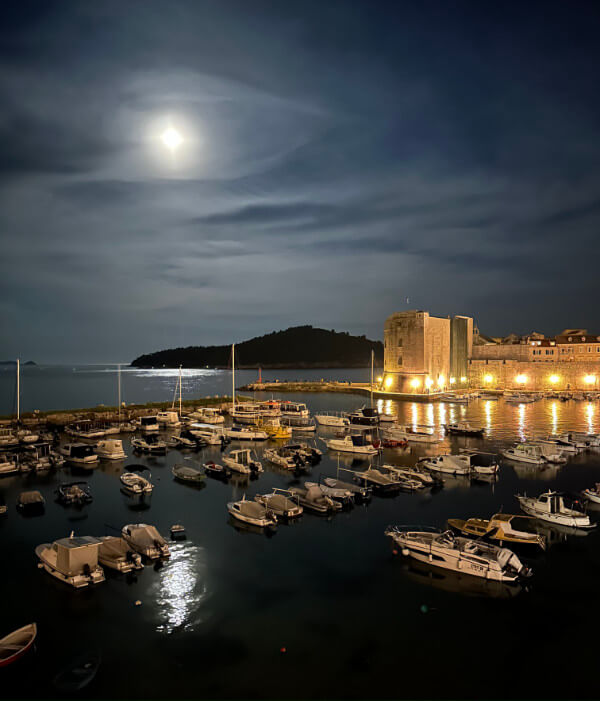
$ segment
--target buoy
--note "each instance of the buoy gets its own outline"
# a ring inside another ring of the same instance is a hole
[[[136,606],[141,606],[142,604],[141,600],[136,600],[135,603]]]
[[[280,650],[281,653],[286,653],[287,651],[286,647],[281,647]]]

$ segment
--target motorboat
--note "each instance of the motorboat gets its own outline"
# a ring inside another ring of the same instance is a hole
[[[470,518],[466,520],[460,519],[448,519],[448,524],[452,529],[465,536],[485,539],[498,542],[501,547],[505,544],[511,547],[516,546],[534,546],[546,550],[546,540],[544,536],[537,533],[534,526],[535,522],[534,517],[501,513],[496,513],[489,519]]]
[[[416,466],[412,467],[385,464],[381,467],[384,468],[389,472],[401,478],[420,481],[425,487],[433,487],[441,483],[441,481],[433,476],[427,471],[420,469]]]
[[[266,432],[269,439],[276,440],[289,440],[292,436],[292,429],[288,426],[282,425],[279,418],[275,418],[265,419],[261,417],[257,421],[251,428]]]
[[[314,416],[316,422],[321,426],[336,428],[346,428],[350,426],[350,421],[347,416],[336,413],[330,412],[328,413],[319,413]]]
[[[278,517],[289,519],[298,517],[303,514],[303,509],[299,504],[297,499],[292,498],[289,490],[282,490],[274,489],[271,493],[255,495],[254,500],[262,505],[269,511],[273,513]]]
[[[470,394],[466,393],[447,393],[445,397],[444,396],[444,401],[451,403],[463,404],[467,404],[474,398]]]
[[[120,422],[117,426],[119,433],[132,433],[136,431],[138,427],[134,423],[128,421],[124,422]]]
[[[123,527],[121,532],[122,536],[132,549],[148,559],[154,559],[170,557],[170,551],[167,542],[153,525],[141,524],[128,524]]]
[[[387,465],[383,465],[379,468],[382,473],[390,474],[393,478],[399,482],[401,491],[414,492],[424,488],[425,484],[421,481],[410,477],[403,474],[401,470],[397,470],[395,466]]]
[[[342,452],[347,452],[365,456],[370,456],[378,454],[378,449],[373,443],[368,440],[368,437],[362,434],[349,434],[324,441],[330,450]]]
[[[140,429],[143,434],[149,434],[158,432],[160,427],[157,416],[156,415],[152,416],[143,416],[139,418],[138,423]]]
[[[312,418],[308,417],[282,417],[280,420],[282,426],[289,428],[296,433],[313,433],[316,431],[317,427],[316,421]]]
[[[195,411],[190,414],[190,418],[201,423],[212,425],[216,425],[223,424],[225,420],[219,409],[212,407],[200,407],[195,409]]]
[[[522,577],[530,576],[531,572],[511,550],[477,540],[456,536],[449,530],[444,532],[408,530],[397,527],[387,527],[385,533],[401,550],[402,555],[440,568],[484,578],[488,580],[515,583]]]
[[[100,459],[111,460],[122,460],[127,457],[123,449],[123,445],[122,440],[116,439],[106,439],[98,442],[96,445],[95,451]]]
[[[19,445],[19,441],[18,437],[14,434],[13,430],[9,428],[0,428],[0,449],[3,450],[14,448]]]
[[[559,452],[565,454],[576,454],[582,450],[573,443],[564,437],[550,435],[545,439],[539,439],[534,442],[540,444],[542,443],[547,444],[554,448],[554,452],[558,453]]]
[[[181,426],[179,415],[176,411],[171,410],[167,411],[158,411],[156,418],[158,424],[163,426],[166,428],[176,428]]]
[[[573,443],[577,447],[585,449],[587,448],[600,447],[600,435],[598,434],[579,432],[568,432],[566,435],[567,439]]]
[[[581,493],[584,498],[590,501],[595,503],[600,504],[600,483],[596,482],[593,488],[588,488],[584,489]]]
[[[39,439],[39,434],[27,429],[18,430],[16,434],[20,444],[26,445],[37,442]]]
[[[459,456],[468,463],[474,475],[483,476],[493,476],[497,474],[499,470],[499,465],[496,454],[468,448],[459,449]]]
[[[300,403],[288,401],[281,401],[279,408],[281,417],[285,417],[308,418],[310,415],[309,409],[305,403]]]
[[[36,513],[38,514],[43,512],[45,508],[45,500],[42,494],[36,490],[32,490],[30,491],[24,491],[19,494],[17,502],[17,508],[24,513]]]
[[[299,454],[284,447],[276,449],[274,448],[264,450],[263,454],[264,458],[270,462],[288,470],[295,470],[301,467],[305,464],[303,459]]]
[[[397,419],[394,415],[382,412],[380,412],[379,415],[379,420],[380,424],[383,423],[395,423]]]
[[[548,463],[563,464],[567,462],[567,457],[560,448],[554,444],[544,441],[533,440],[528,442],[531,445],[540,447],[542,455]]]
[[[343,487],[338,486],[334,487],[324,484],[308,481],[303,484],[306,489],[311,489],[315,487],[319,488],[325,496],[329,497],[334,501],[339,503],[343,506],[351,506],[354,501],[354,497],[353,492]]]
[[[255,501],[247,501],[244,496],[241,500],[227,503],[227,509],[234,518],[245,523],[261,528],[275,529],[277,525],[277,516],[262,504]]]
[[[437,456],[422,458],[418,464],[427,469],[439,473],[453,475],[470,475],[472,471],[471,463],[464,455],[456,455],[446,454]]]
[[[363,407],[356,411],[348,413],[347,417],[351,426],[358,426],[375,427],[379,425],[379,414],[376,408]]]
[[[200,439],[205,442],[206,445],[217,445],[222,446],[231,441],[225,434],[224,429],[220,424],[211,425],[207,424],[192,423],[184,435],[196,440]]]
[[[98,560],[101,565],[122,573],[126,573],[143,568],[142,558],[140,554],[132,549],[124,538],[117,536],[104,536],[100,538],[100,546],[98,552]]]
[[[148,479],[138,474],[131,472],[126,472],[120,475],[120,479],[124,490],[136,496],[140,496],[153,493],[153,484]]]
[[[323,484],[329,487],[339,489],[343,489],[352,493],[355,503],[363,503],[369,501],[372,497],[372,491],[371,487],[360,486],[360,485],[330,477],[325,477],[322,481]]]
[[[191,450],[197,450],[199,446],[197,439],[188,438],[180,434],[181,435],[175,436],[176,435],[171,436],[166,440],[167,448],[176,448],[180,450],[190,449]]]
[[[226,468],[222,465],[218,464],[213,461],[209,461],[203,464],[206,475],[218,478],[225,479],[229,477],[231,473],[229,469]]]
[[[233,440],[263,441],[268,439],[269,435],[266,431],[250,426],[235,426],[224,429],[224,434],[229,438]]]
[[[164,455],[167,451],[167,446],[166,442],[160,439],[156,435],[150,434],[144,437],[136,438],[131,439],[131,445],[135,451],[139,452]]]
[[[255,456],[253,451],[249,449],[240,449],[238,450],[232,450],[227,454],[223,455],[222,459],[224,464],[232,470],[242,474],[250,474],[263,472],[263,468],[261,463]]]
[[[452,423],[445,426],[446,432],[451,435],[474,436],[482,437],[484,433],[484,427],[473,427],[468,421],[460,421],[462,422]]]
[[[15,455],[0,455],[0,477],[6,476],[18,473],[20,468]]]
[[[326,514],[341,510],[343,505],[335,501],[325,494],[320,487],[316,485],[309,488],[297,486],[291,487],[289,491],[293,498],[296,498],[301,506],[315,513]]]
[[[82,505],[93,502],[93,498],[88,483],[84,481],[76,481],[78,482],[65,483],[61,484],[56,490],[57,497],[57,501],[64,505]]]
[[[423,427],[393,424],[393,425],[382,427],[380,430],[380,434],[383,438],[401,441],[427,443],[434,443],[439,442],[431,427]]]
[[[356,478],[359,484],[373,488],[375,492],[390,494],[398,493],[402,488],[402,482],[390,473],[386,473],[371,466],[367,470],[361,471],[355,471]]]
[[[256,424],[260,417],[268,414],[273,416],[272,412],[263,410],[259,404],[243,403],[232,406],[229,412],[234,422],[242,424]]]
[[[206,478],[206,475],[203,469],[189,464],[185,464],[177,463],[172,468],[172,473],[176,480],[187,483],[194,484],[200,484],[204,482]]]
[[[548,462],[547,461],[543,454],[540,446],[538,445],[527,443],[517,443],[514,447],[502,450],[501,455],[510,460],[538,465],[542,465]]]
[[[186,533],[185,526],[181,524],[173,524],[170,528],[170,534],[172,540],[185,540],[187,536]]]
[[[80,588],[105,581],[104,571],[98,562],[98,553],[101,540],[90,536],[76,537],[72,532],[70,537],[60,539],[51,543],[46,543],[36,546],[35,551],[43,568],[50,574],[59,580],[76,588]]]
[[[64,464],[65,460],[63,456],[53,450],[51,443],[47,442],[34,443],[23,447],[20,459],[20,466],[23,471],[27,470],[31,471],[40,472],[46,471]]]
[[[551,523],[576,528],[591,529],[596,526],[591,523],[588,515],[572,506],[566,506],[565,501],[566,496],[562,493],[553,491],[548,491],[536,497],[528,497],[525,495],[515,495],[519,502],[521,509],[526,513],[538,519]]]
[[[293,443],[288,443],[283,447],[286,449],[294,452],[301,457],[304,462],[313,466],[317,465],[321,461],[323,453],[314,445],[304,442],[291,442]]]
[[[83,443],[65,443],[60,448],[60,452],[67,462],[77,466],[86,467],[94,467],[98,461],[98,456],[91,445]]]
[[[37,626],[34,622],[14,631],[0,639],[0,667],[5,667],[21,658],[33,647],[37,634]]]
[[[75,438],[91,440],[101,438],[105,436],[106,432],[105,428],[97,426],[95,423],[90,420],[82,420],[66,426],[64,430],[65,433]]]
[[[509,403],[523,404],[536,402],[537,398],[535,396],[523,393],[504,394],[505,401]]]

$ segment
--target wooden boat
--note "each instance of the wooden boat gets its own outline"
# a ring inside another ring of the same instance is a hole
[[[565,495],[559,492],[549,491],[536,497],[528,497],[525,495],[516,495],[522,510],[534,517],[552,524],[562,525],[574,528],[590,529],[595,528],[588,515],[574,507],[570,507],[565,504]]]
[[[501,547],[505,543],[510,545],[531,546],[546,548],[546,539],[537,533],[534,527],[535,519],[527,516],[498,513],[492,516],[489,520],[485,519],[471,518],[467,520],[459,519],[448,519],[448,525],[456,531],[465,536],[482,537],[488,540],[498,541]]]
[[[230,470],[219,464],[218,464],[213,461],[209,461],[203,465],[206,474],[210,476],[223,479],[227,479],[231,474]]]
[[[37,626],[34,622],[16,630],[4,637],[0,639],[0,667],[8,666],[22,657],[33,647],[37,634]]]

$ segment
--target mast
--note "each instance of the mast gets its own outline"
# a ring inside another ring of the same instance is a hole
[[[374,351],[372,348],[371,355],[371,365],[370,386],[370,395],[371,409],[373,405],[373,377],[374,355]]]
[[[235,344],[232,344],[232,408],[235,408]]]
[[[181,420],[182,412],[182,367],[180,364],[179,369],[179,417]]]
[[[119,426],[121,423],[121,366],[122,365],[118,364],[118,416]]]
[[[17,415],[17,424],[20,420],[20,359],[17,359]]]

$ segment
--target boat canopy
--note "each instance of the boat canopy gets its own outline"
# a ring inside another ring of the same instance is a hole
[[[139,524],[141,525],[133,525],[128,527],[129,536],[135,541],[136,545],[144,548],[148,548],[158,545],[156,544],[163,545],[167,543],[158,531],[155,526]]]
[[[80,573],[84,569],[86,565],[91,569],[95,569],[98,565],[98,551],[101,541],[96,538],[88,536],[82,537],[64,538],[57,541],[52,545],[57,554],[57,568],[62,572],[68,575],[75,575]]]

